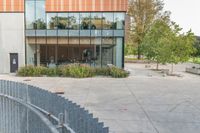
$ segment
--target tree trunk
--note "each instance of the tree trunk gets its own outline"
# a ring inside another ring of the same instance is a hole
[[[138,44],[138,50],[137,48],[138,52],[137,51],[138,54],[138,60],[142,59],[141,58],[141,54],[140,47]]]
[[[171,69],[171,74],[173,74],[174,68],[174,66],[172,62]]]
[[[156,70],[160,69],[159,68],[159,63],[157,62]]]

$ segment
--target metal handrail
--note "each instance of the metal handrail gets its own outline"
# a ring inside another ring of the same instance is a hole
[[[0,93],[0,97],[3,97],[9,99],[18,103],[26,107],[36,114],[44,123],[49,128],[52,133],[59,133],[59,132],[49,120],[41,113],[35,108],[23,101],[23,100],[15,98],[11,96],[10,96]]]
[[[29,105],[35,108],[46,115],[50,117],[56,121],[59,122],[59,119],[55,116],[43,109],[35,105],[28,103]],[[69,129],[70,133],[75,133],[75,131],[66,124],[62,123],[62,127],[65,127],[68,131]]]

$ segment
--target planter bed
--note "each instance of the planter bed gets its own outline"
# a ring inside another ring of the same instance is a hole
[[[196,68],[186,68],[186,72],[194,74],[200,75],[200,69]]]

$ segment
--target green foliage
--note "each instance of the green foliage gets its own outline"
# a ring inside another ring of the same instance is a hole
[[[46,75],[52,77],[58,76],[59,74],[59,69],[57,68],[49,68],[47,69],[46,70],[45,76]]]
[[[189,62],[197,64],[200,64],[200,57],[193,57],[189,59]]]
[[[111,67],[110,70],[110,75],[115,78],[124,78],[129,76],[129,73],[126,71],[122,69],[120,69],[116,67]]]
[[[194,47],[196,48],[196,52],[192,55],[196,57],[200,56],[200,37],[195,37],[197,38],[194,44]]]
[[[98,75],[103,76],[111,76],[114,78],[124,78],[128,76],[129,74],[125,70],[115,67],[110,67],[112,68],[107,67],[103,68],[94,68],[87,65],[77,64],[73,64],[69,65],[61,66],[57,68],[53,68],[37,67],[31,66],[21,67],[18,72],[18,75],[21,76],[42,76],[44,75],[52,77],[53,76],[73,77],[76,78],[84,78],[96,76]]]
[[[102,68],[95,68],[95,74],[98,75],[106,76],[110,76],[110,68],[109,67],[106,67]]]
[[[69,77],[70,76],[69,69],[69,65],[62,65],[64,66],[60,66],[58,69],[59,71],[59,75],[65,77]]]
[[[129,41],[134,47],[134,44],[136,49],[137,47],[138,59],[140,59],[142,52],[142,50],[141,45],[143,40],[151,26],[157,19],[161,19],[165,21],[169,21],[170,12],[168,11],[163,11],[164,7],[164,3],[163,0],[129,0],[128,14],[132,19],[130,26],[130,32]]]
[[[137,53],[137,48],[136,48],[133,46],[129,44],[126,44],[125,46],[124,53],[125,51],[125,55],[136,55]]]
[[[145,37],[142,44],[143,52],[148,59],[158,61],[156,62],[164,64],[169,63],[176,64],[180,62],[187,62],[191,55],[195,50],[193,46],[195,39],[194,40],[194,35],[190,30],[186,33],[181,33],[181,29],[175,22],[169,23],[161,20],[157,20],[148,32]]]
[[[71,64],[69,67],[69,74],[71,77],[80,78],[85,78],[94,76],[94,70],[90,67],[86,65],[75,64]]]
[[[31,66],[27,66],[25,67],[21,67],[18,71],[18,75],[21,76],[35,76],[36,77],[41,76],[46,74],[46,72],[47,68],[43,67],[37,67]]]

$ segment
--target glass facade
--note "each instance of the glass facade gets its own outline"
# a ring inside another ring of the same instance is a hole
[[[91,29],[102,29],[102,13],[91,13]]]
[[[51,62],[57,65],[73,63],[75,62],[84,63],[88,64],[92,66],[102,67],[111,64],[115,65],[119,67],[123,67],[124,25],[125,13],[121,12],[75,12],[49,13],[45,12],[45,0],[26,0],[26,11],[25,15],[26,21],[26,56],[27,64],[48,66]]]
[[[58,20],[57,24],[58,22],[57,26],[58,24],[58,29],[68,29],[68,25],[69,21],[68,17],[68,13],[59,13],[58,15],[58,19],[57,22]]]
[[[70,29],[77,30],[79,29],[79,19],[80,21],[79,17],[80,19],[79,13],[69,13],[68,20],[69,18],[68,26],[69,24],[68,28]]]
[[[103,23],[103,29],[114,29],[114,14],[112,13],[103,13],[102,21]]]

